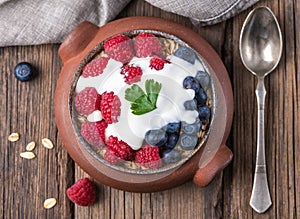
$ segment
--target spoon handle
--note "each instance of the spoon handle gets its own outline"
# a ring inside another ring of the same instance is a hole
[[[258,81],[256,89],[256,93],[258,109],[257,136],[257,148],[256,163],[254,179],[253,187],[250,202],[251,207],[258,213],[262,213],[266,211],[270,207],[272,203],[269,191],[267,178],[267,174],[265,156],[264,122],[264,113],[265,101],[266,91],[264,83],[264,77],[258,77]]]

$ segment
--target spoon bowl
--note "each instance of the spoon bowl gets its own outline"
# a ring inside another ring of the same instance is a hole
[[[278,66],[282,52],[282,39],[280,27],[273,12],[267,7],[258,7],[251,11],[247,17],[243,25],[240,36],[240,42],[239,46],[241,59],[246,68],[257,77],[258,81],[255,93],[256,93],[258,110],[257,135],[257,148],[256,163],[253,186],[250,202],[251,207],[258,213],[264,213],[272,204],[267,179],[267,174],[265,156],[264,121],[264,117],[265,99],[266,91],[264,83],[264,78]]]
[[[260,76],[265,76],[274,70],[279,63],[282,51],[282,38],[280,29],[277,21],[274,15],[270,9],[266,7],[258,7],[251,12],[247,17],[242,28],[240,39],[240,53],[242,61],[246,68],[255,75]]]

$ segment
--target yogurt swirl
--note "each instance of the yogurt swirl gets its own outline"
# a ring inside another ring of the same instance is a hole
[[[106,138],[112,135],[118,137],[118,139],[125,141],[132,149],[137,150],[143,145],[145,134],[148,130],[158,129],[169,123],[174,122],[184,121],[189,124],[194,123],[198,115],[198,111],[187,111],[184,106],[184,102],[193,99],[195,95],[194,91],[190,89],[184,89],[182,85],[183,80],[188,76],[195,76],[198,71],[204,70],[203,66],[197,59],[194,64],[189,63],[173,55],[166,57],[171,62],[165,65],[163,69],[158,71],[154,69],[149,68],[150,57],[142,58],[138,58],[134,57],[129,63],[138,66],[142,69],[143,73],[141,81],[136,84],[143,88],[146,80],[153,79],[162,84],[162,88],[158,96],[156,109],[143,115],[134,115],[130,109],[130,102],[125,99],[125,90],[131,86],[125,83],[123,76],[119,73],[123,63],[110,59],[102,74],[98,76],[85,78],[80,75],[76,88],[76,94],[87,87],[95,87],[99,94],[112,91],[118,96],[121,102],[121,114],[116,123],[109,124],[106,130]],[[102,118],[97,110],[97,116],[92,115],[88,116],[89,121],[95,122]]]

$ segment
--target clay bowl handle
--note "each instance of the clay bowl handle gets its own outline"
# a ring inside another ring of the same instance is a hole
[[[73,29],[69,35],[65,38],[58,51],[58,53],[64,63],[65,63],[72,58],[76,56],[81,52],[82,52],[95,36],[99,29],[99,27],[92,23],[88,21],[83,21],[83,22]]]
[[[220,147],[211,161],[205,166],[201,168],[199,168],[194,176],[193,180],[195,184],[201,187],[204,187],[208,185],[218,173],[222,171],[230,162],[232,160],[233,154],[231,150],[225,145],[221,145]]]

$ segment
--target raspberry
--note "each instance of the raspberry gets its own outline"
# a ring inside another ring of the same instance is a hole
[[[160,159],[159,153],[159,149],[158,147],[154,147],[149,145],[146,145],[144,146],[136,152],[135,159],[136,163],[138,163],[145,167],[150,168],[159,168],[162,164],[161,157]]]
[[[120,106],[121,108],[121,103],[119,97],[115,95],[114,96],[114,92],[108,92],[110,93],[104,92],[102,95],[100,107],[100,110],[102,114],[102,116],[108,124],[111,124],[118,121],[117,117],[120,116],[121,111]]]
[[[150,62],[150,66],[148,66],[152,69],[161,70],[164,68],[164,64],[169,63],[171,62],[167,60],[165,60],[157,56],[155,56],[151,58]]]
[[[105,160],[112,164],[116,164],[120,162],[121,160],[120,158],[115,155],[113,151],[109,150],[107,150],[104,155]]]
[[[83,67],[82,76],[85,78],[90,77],[88,76],[94,77],[99,75],[103,73],[103,71],[105,68],[107,64],[109,59],[104,57],[100,57],[100,58],[93,60]]]
[[[81,125],[81,134],[84,139],[90,144],[94,146],[99,147],[104,146],[105,134],[104,135],[107,125],[105,121],[95,122],[90,122],[88,121]]]
[[[135,151],[125,142],[121,140],[118,140],[118,138],[113,136],[109,136],[109,137],[107,140],[107,150],[108,150],[113,154],[119,158],[125,160],[133,160],[135,155]]]
[[[87,115],[91,114],[94,110],[96,110],[100,109],[100,107],[101,95],[99,94],[98,93],[96,89],[92,87],[88,87],[78,93],[75,97],[75,106],[78,112],[82,114]]]
[[[161,43],[157,37],[156,37],[152,34],[144,32],[143,32],[139,34],[138,35],[135,39],[134,43],[134,47],[136,52],[136,56],[139,57],[145,57],[153,55],[161,55],[162,51],[162,48]]]
[[[124,65],[121,69],[121,74],[123,74],[125,79],[125,82],[130,85],[130,84],[138,82],[141,80],[141,77],[143,73],[141,68],[140,67],[136,67],[132,65]]]
[[[79,180],[69,188],[67,189],[66,193],[69,199],[73,202],[81,206],[86,206],[90,205],[94,203],[96,198],[96,189],[94,183],[88,178],[84,178]]]
[[[98,130],[100,136],[104,143],[105,143],[106,138],[105,137],[105,131],[108,125],[105,120],[101,120],[103,121],[96,122],[96,126]]]
[[[104,49],[108,56],[114,59],[123,63],[127,63],[128,62],[133,58],[134,54],[132,42],[130,38],[126,36],[122,35],[118,35],[108,40],[104,43]]]

